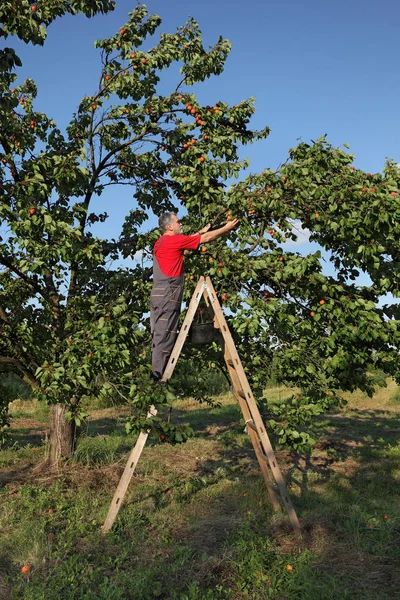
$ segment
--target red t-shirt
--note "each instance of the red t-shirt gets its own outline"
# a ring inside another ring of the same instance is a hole
[[[183,269],[184,250],[187,249],[197,250],[200,244],[201,234],[196,234],[191,236],[187,236],[182,234],[176,235],[165,235],[158,239],[154,246],[154,253],[158,261],[161,270],[163,274],[169,277],[177,277],[182,273]]]

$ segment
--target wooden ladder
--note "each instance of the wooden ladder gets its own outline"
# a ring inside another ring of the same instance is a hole
[[[167,365],[162,377],[161,382],[167,382],[172,375],[179,357],[200,301],[203,296],[207,305],[214,312],[214,326],[219,329],[225,360],[232,383],[233,390],[243,414],[248,433],[261,469],[272,506],[275,511],[280,510],[280,505],[277,490],[287,512],[294,531],[300,534],[300,525],[268,435],[250,387],[247,378],[214,288],[209,277],[200,277],[190,302],[186,315]],[[141,432],[134,447],[131,452],[110,506],[106,519],[102,528],[103,534],[107,533],[111,528],[116,518],[139,459],[148,437],[148,432]],[[149,418],[157,414],[156,408],[151,406],[147,416]],[[268,465],[275,480],[277,488],[273,484],[268,467]]]

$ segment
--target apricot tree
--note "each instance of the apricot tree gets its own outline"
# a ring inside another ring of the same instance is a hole
[[[164,440],[183,442],[191,431],[145,415],[150,404],[169,404],[174,396],[166,385],[154,385],[150,377],[150,337],[147,316],[152,271],[146,263],[120,267],[116,261],[139,252],[149,255],[158,232],[146,225],[150,214],[158,215],[167,210],[184,210],[185,231],[194,232],[209,221],[215,226],[232,217],[240,216],[240,225],[228,242],[221,239],[187,259],[188,281],[185,298],[190,298],[197,275],[209,273],[229,310],[228,318],[255,393],[261,402],[273,357],[283,381],[297,386],[300,392],[278,407],[267,402],[269,422],[281,441],[299,449],[312,443],[301,424],[340,400],[340,390],[360,388],[370,391],[375,383],[367,370],[372,362],[392,374],[398,373],[398,314],[395,306],[381,306],[378,301],[385,292],[398,293],[398,169],[389,163],[383,174],[370,175],[351,168],[354,157],[322,140],[292,149],[282,169],[239,178],[249,162],[239,159],[240,146],[265,138],[270,130],[253,131],[248,124],[255,109],[253,97],[232,106],[221,100],[201,104],[193,90],[208,77],[221,74],[231,45],[221,37],[212,48],[205,49],[197,22],[191,19],[173,34],[163,34],[154,42],[161,19],[139,5],[113,37],[95,42],[101,56],[97,91],[83,98],[64,133],[59,130],[51,118],[34,110],[36,87],[32,79],[12,88],[16,76],[10,67],[1,77],[0,139],[1,159],[0,216],[4,231],[0,247],[0,316],[2,323],[0,362],[16,372],[33,386],[39,398],[52,405],[51,454],[53,464],[73,451],[74,427],[84,416],[85,400],[100,394],[117,393],[133,406],[127,429],[134,432],[153,427]],[[93,233],[92,226],[106,222],[108,214],[97,211],[96,199],[109,186],[131,185],[134,204],[123,225],[120,239],[103,239]],[[305,256],[295,251],[296,227],[308,228],[311,238],[329,250],[336,274],[324,275],[321,251]],[[200,354],[190,349],[200,363],[217,369],[220,360],[215,345]],[[179,64],[181,73],[169,95],[161,92],[164,73]],[[357,286],[355,279],[363,271],[370,275],[373,285]],[[111,4],[97,2],[96,7],[111,8]]]
[[[269,131],[253,132],[246,126],[255,108],[251,99],[227,111],[227,106],[201,107],[187,90],[192,85],[222,71],[231,44],[221,38],[208,51],[204,49],[198,24],[192,19],[174,34],[162,34],[158,43],[145,51],[140,48],[148,36],[152,36],[161,22],[158,16],[149,16],[144,6],[138,6],[129,16],[127,23],[111,38],[95,42],[102,56],[97,92],[83,99],[64,134],[50,118],[34,110],[36,87],[32,79],[12,88],[16,75],[8,70],[3,77],[0,142],[2,183],[0,217],[7,230],[1,241],[1,315],[4,332],[1,341],[1,362],[16,371],[36,389],[38,397],[51,404],[51,463],[72,452],[74,437],[73,426],[82,419],[82,401],[87,397],[112,391],[132,400],[139,414],[135,421],[137,428],[146,421],[146,409],[150,402],[171,402],[169,389],[154,389],[149,378],[148,360],[149,336],[143,316],[147,310],[150,272],[138,266],[128,270],[115,268],[112,262],[128,249],[132,253],[146,246],[151,237],[140,236],[139,231],[150,211],[159,214],[182,200],[182,185],[178,178],[181,168],[204,166],[204,183],[210,190],[219,188],[218,180],[239,172],[243,164],[237,161],[237,145],[265,137]],[[96,198],[108,185],[132,185],[137,207],[126,217],[121,240],[104,240],[91,234],[91,225],[107,220],[107,215],[96,212]],[[181,76],[169,96],[156,94],[161,73],[174,63],[181,63]],[[170,439],[182,440],[187,434],[181,430],[170,432]]]

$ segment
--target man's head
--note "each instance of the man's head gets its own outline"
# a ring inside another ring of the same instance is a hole
[[[178,218],[175,213],[164,213],[159,219],[159,227],[163,236],[164,234],[173,235],[177,235],[181,233],[182,226]]]

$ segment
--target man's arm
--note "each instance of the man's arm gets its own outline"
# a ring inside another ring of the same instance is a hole
[[[229,221],[222,227],[218,229],[201,234],[200,244],[206,243],[212,241],[216,239],[235,228],[240,220],[234,219]]]

